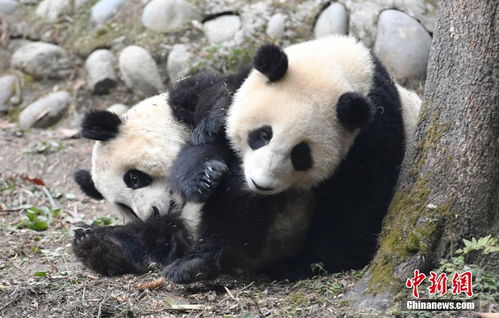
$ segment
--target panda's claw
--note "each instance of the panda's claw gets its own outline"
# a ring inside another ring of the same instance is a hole
[[[228,170],[227,165],[223,162],[216,160],[211,160],[206,162],[200,167],[200,171],[197,173],[187,185],[184,190],[184,194],[187,201],[199,202],[203,202],[207,200],[210,196],[212,192],[217,186],[220,182],[222,177]]]

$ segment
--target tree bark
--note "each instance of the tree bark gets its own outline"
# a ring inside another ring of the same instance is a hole
[[[462,239],[499,233],[499,226],[497,216],[499,208],[499,149],[499,62],[498,1],[484,0],[441,0],[439,4],[439,9],[432,47],[422,108],[415,143],[410,146],[403,164],[399,187],[386,217],[378,251],[364,280],[366,291],[371,294],[387,293],[392,295],[403,291],[405,280],[412,276],[413,270],[428,271],[437,267],[440,259],[445,258],[462,245]]]

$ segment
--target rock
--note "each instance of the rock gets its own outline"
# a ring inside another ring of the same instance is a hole
[[[6,113],[8,110],[8,103],[11,97],[14,93],[15,91],[16,77],[13,75],[6,75],[1,77],[0,78],[0,113]]]
[[[71,9],[71,0],[43,0],[37,7],[36,11],[36,15],[47,21],[52,22],[56,21],[62,14],[68,13]]]
[[[273,38],[279,38],[283,36],[285,30],[285,26],[286,20],[287,19],[286,15],[278,13],[278,14],[273,15],[270,19],[267,26],[266,31],[267,35]]]
[[[11,97],[9,102],[10,102],[11,105],[15,105],[16,106],[20,104],[21,102],[22,101],[20,96],[16,95]]]
[[[429,32],[433,32],[434,25],[436,20],[437,4],[437,0],[378,0],[374,1],[356,0],[342,0],[342,3],[347,7],[350,14],[349,19],[349,33],[359,39],[365,44],[373,47],[379,15],[384,10],[396,8],[401,11],[405,12],[414,17],[422,23]]]
[[[426,76],[426,72],[431,44],[431,37],[423,26],[416,20],[404,13],[396,10],[386,10],[380,14],[374,48],[375,53],[387,68],[390,74],[400,80],[424,79]]]
[[[87,59],[85,63],[85,68],[87,75],[87,87],[95,94],[106,94],[117,85],[117,77],[114,70],[114,67],[116,60],[112,53],[108,50],[104,49],[100,49],[93,52]]]
[[[127,0],[100,0],[92,7],[91,12],[91,21],[96,24],[99,25],[103,24],[113,17],[121,7],[125,4]]]
[[[167,68],[168,73],[171,83],[173,83],[184,77],[188,75],[192,66],[198,61],[198,57],[191,51],[187,45],[180,44],[174,46],[172,50],[168,55]]]
[[[232,15],[223,15],[207,21],[203,23],[203,29],[206,36],[211,43],[218,43],[233,39],[236,34],[241,27],[241,21],[239,16],[231,14]]]
[[[158,32],[170,32],[175,31],[183,27],[188,22],[192,20],[200,20],[200,14],[196,7],[189,3],[183,0],[153,0],[145,6],[141,20],[143,25],[148,28]]]
[[[105,109],[111,112],[115,113],[119,115],[123,114],[129,110],[129,107],[123,104],[114,104],[110,106]]]
[[[11,0],[0,0],[0,17],[5,17],[16,9],[18,5],[17,1]]]
[[[346,9],[342,4],[336,2],[331,4],[321,12],[315,24],[314,29],[314,34],[315,38],[318,38],[333,34],[348,34],[348,15]]]
[[[121,51],[119,58],[119,66],[121,75],[127,86],[135,92],[145,96],[151,96],[156,94],[159,92],[164,90],[164,86],[159,74],[157,66],[150,54],[144,48],[137,46],[129,46]]]
[[[88,3],[91,0],[74,0],[74,6],[75,10],[78,10],[79,9]]]
[[[69,93],[65,91],[59,91],[50,94],[39,99],[28,106],[19,114],[19,127],[23,129],[34,128],[46,128],[58,122],[69,104],[71,98]]]
[[[11,66],[20,70],[38,79],[46,78],[59,79],[63,78],[69,75],[71,71],[71,66],[64,49],[56,45],[43,42],[33,42],[22,46],[15,51],[11,59]]]

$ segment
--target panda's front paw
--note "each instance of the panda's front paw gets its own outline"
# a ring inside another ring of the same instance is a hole
[[[90,269],[104,276],[112,276],[130,273],[139,273],[143,271],[142,265],[133,260],[131,256],[126,252],[120,241],[120,237],[112,234],[113,227],[103,228],[80,229],[76,230],[74,239],[72,244],[72,248],[75,254],[82,263]]]
[[[182,284],[186,284],[198,281],[207,280],[212,279],[219,275],[219,270],[213,266],[208,266],[205,260],[201,257],[194,257],[192,258],[185,258],[179,259],[169,265],[165,269],[165,275],[168,280],[175,283]]]
[[[207,200],[210,196],[218,184],[225,173],[228,172],[228,166],[224,162],[216,160],[211,160],[204,163],[200,168],[193,178],[184,189],[184,193],[186,201],[197,202],[203,202]]]

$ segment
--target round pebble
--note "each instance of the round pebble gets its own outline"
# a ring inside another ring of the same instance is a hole
[[[328,35],[335,34],[348,34],[348,17],[346,9],[342,4],[336,2],[331,4],[321,12],[318,18],[314,27],[314,34],[315,38],[323,37]]]
[[[135,92],[144,96],[152,96],[164,90],[164,86],[159,73],[156,63],[147,50],[138,46],[129,46],[121,51],[119,58],[119,67],[121,75],[127,86]]]
[[[422,79],[426,77],[426,72],[431,44],[431,36],[419,22],[405,13],[395,10],[385,10],[380,14],[374,47],[374,51],[388,70],[390,74],[398,79],[403,80]]]

